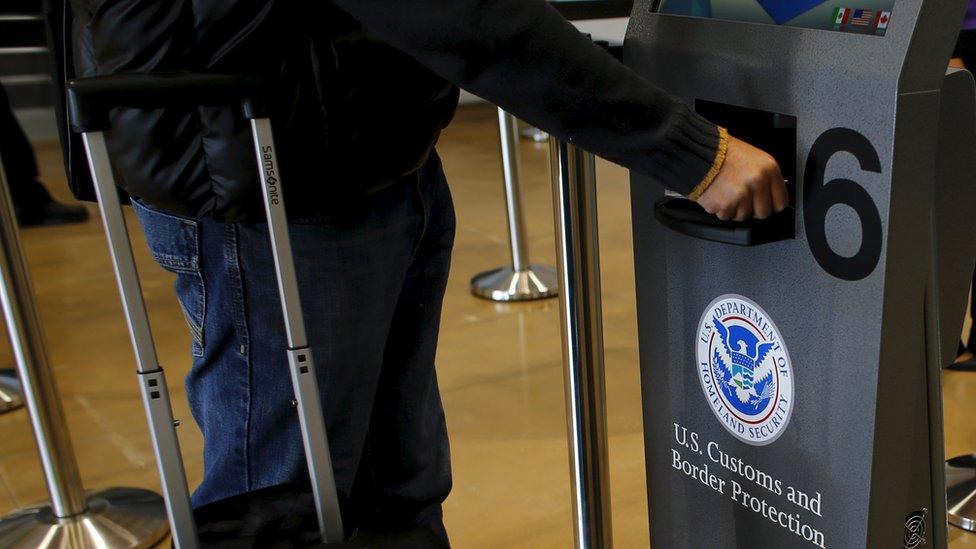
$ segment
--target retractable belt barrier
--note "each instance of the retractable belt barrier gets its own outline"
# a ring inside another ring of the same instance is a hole
[[[194,548],[199,544],[165,378],[157,357],[130,242],[106,146],[104,132],[110,129],[110,111],[118,107],[149,108],[206,105],[240,105],[244,115],[250,122],[254,138],[256,166],[259,171],[287,337],[287,354],[321,536],[326,543],[344,542],[343,528],[313,359],[307,340],[293,260],[284,201],[271,125],[261,102],[262,87],[257,80],[239,76],[183,73],[105,75],[68,82],[68,106],[72,129],[82,135],[94,182],[137,364],[137,371],[175,544],[181,548]]]

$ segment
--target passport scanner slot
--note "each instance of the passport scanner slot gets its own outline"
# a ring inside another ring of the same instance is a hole
[[[752,220],[744,222],[723,221],[712,215],[690,200],[669,194],[655,203],[655,217],[668,228],[691,237],[734,245],[751,246],[795,238],[796,214],[796,192],[797,122],[794,116],[702,100],[695,102],[695,111],[712,122],[728,129],[730,135],[747,142],[771,154],[778,162],[786,182],[790,205],[787,209],[764,220]]]

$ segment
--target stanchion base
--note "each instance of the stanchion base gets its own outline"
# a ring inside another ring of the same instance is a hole
[[[24,405],[20,383],[13,370],[6,370],[0,370],[0,414],[20,408]]]
[[[962,455],[948,460],[946,466],[947,506],[949,523],[971,532],[976,532],[976,455]]]
[[[88,501],[89,508],[85,513],[66,519],[57,519],[48,505],[26,509],[0,519],[0,546],[6,549],[63,548],[147,548],[158,544],[168,532],[167,516],[163,498],[159,495],[147,490],[131,488],[111,488],[89,494]]]
[[[476,296],[494,301],[502,302],[535,300],[556,297],[558,276],[555,269],[547,266],[531,265],[527,269],[516,272],[510,267],[506,267],[479,274],[471,280],[471,291]]]

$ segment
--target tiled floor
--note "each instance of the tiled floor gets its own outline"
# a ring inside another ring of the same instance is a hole
[[[505,222],[494,112],[490,108],[465,108],[443,138],[440,149],[456,200],[459,228],[453,271],[445,306],[438,367],[452,439],[455,489],[446,506],[446,520],[456,548],[563,548],[572,545],[561,362],[555,301],[501,306],[472,297],[466,288],[470,277],[480,271],[500,266],[507,260]],[[50,351],[84,481],[89,489],[117,485],[157,487],[156,473],[134,378],[133,360],[118,301],[105,244],[97,222],[78,226],[28,230],[24,235]],[[617,548],[640,548],[648,545],[637,355],[629,196],[626,171],[602,162],[599,166],[601,230],[614,533]],[[190,419],[179,381],[188,367],[188,333],[170,288],[171,276],[154,266],[138,236],[136,248],[161,360],[169,375],[177,417]],[[0,514],[45,499],[45,490],[24,411],[0,415]],[[554,252],[546,147],[522,142],[523,189],[533,262],[552,264]],[[976,448],[976,423],[966,420],[976,407],[976,374],[949,373],[946,377],[946,421],[950,456]],[[191,484],[199,481],[201,437],[192,421],[184,421],[180,434]],[[64,197],[64,183],[56,145],[44,142],[37,150],[48,186]],[[976,537],[954,532],[954,547],[976,547]],[[12,363],[8,349],[1,349],[0,365]]]

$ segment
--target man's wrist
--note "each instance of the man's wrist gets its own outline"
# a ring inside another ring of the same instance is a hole
[[[692,200],[697,200],[701,195],[705,193],[717,177],[724,165],[727,155],[729,143],[729,134],[726,128],[722,127],[718,127],[719,137],[719,141],[714,161],[709,171],[700,183],[686,197]]]

